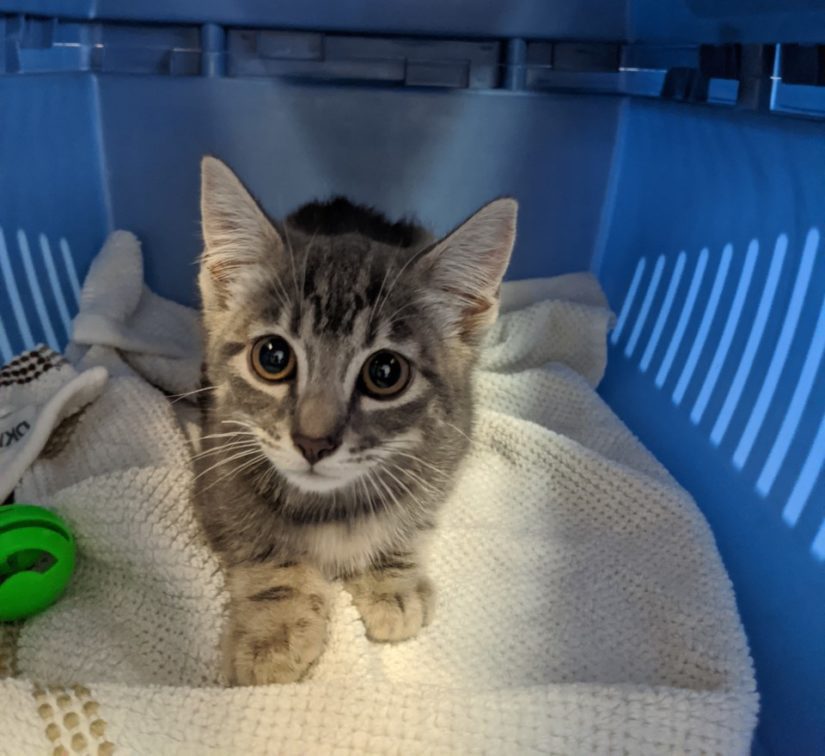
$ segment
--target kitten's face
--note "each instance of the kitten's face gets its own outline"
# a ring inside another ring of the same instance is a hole
[[[293,229],[288,232],[297,274],[293,280],[291,267],[261,266],[258,281],[249,281],[236,306],[228,309],[215,342],[216,352],[226,356],[220,365],[210,365],[210,375],[220,386],[217,398],[229,432],[250,432],[274,467],[290,485],[302,491],[323,493],[350,486],[381,468],[405,480],[405,471],[396,469],[410,455],[422,456],[424,441],[463,409],[459,405],[466,393],[469,364],[466,354],[450,354],[415,299],[416,277],[405,278],[401,268],[411,255],[353,235],[311,238]]]
[[[213,411],[227,442],[226,453],[237,457],[233,466],[252,474],[261,488],[274,481],[296,494],[368,501],[430,486],[443,471],[451,470],[463,450],[471,416],[471,372],[481,334],[496,315],[498,287],[512,247],[515,203],[506,199],[490,205],[444,240],[432,245],[423,230],[391,225],[343,202],[297,213],[276,230],[225,166],[209,158],[204,164],[203,212],[206,247],[200,278],[207,335],[207,372],[214,391]],[[366,225],[370,235],[351,231]]]

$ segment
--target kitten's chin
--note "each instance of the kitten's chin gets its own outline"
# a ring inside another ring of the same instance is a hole
[[[347,487],[352,481],[347,479],[326,475],[310,470],[303,472],[289,472],[281,470],[281,474],[290,485],[299,490],[306,493],[330,493]]]

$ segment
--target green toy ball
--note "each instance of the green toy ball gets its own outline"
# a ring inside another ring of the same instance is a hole
[[[28,617],[44,610],[58,599],[68,584],[75,566],[76,548],[74,539],[65,522],[52,512],[41,507],[23,504],[0,505],[0,621],[11,621]]]

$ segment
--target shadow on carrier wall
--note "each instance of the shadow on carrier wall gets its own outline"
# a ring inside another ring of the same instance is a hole
[[[487,201],[509,193],[521,199],[521,247],[509,275],[518,278],[573,271],[589,264],[583,257],[593,246],[614,136],[617,103],[599,98],[552,96],[539,99],[504,92],[472,93],[313,84],[300,86],[266,79],[201,79],[186,81],[147,79],[128,82],[110,77],[99,84],[114,225],[134,230],[146,245],[148,281],[160,294],[194,302],[192,263],[199,251],[198,164],[203,153],[216,153],[236,170],[273,216],[280,217],[312,198],[340,193],[377,206],[396,218],[413,210],[435,232],[445,233]],[[544,232],[549,225],[557,230],[551,239]]]

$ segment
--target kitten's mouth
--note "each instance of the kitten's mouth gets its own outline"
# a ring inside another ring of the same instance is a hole
[[[308,493],[331,493],[346,488],[356,480],[360,475],[353,476],[334,471],[326,471],[318,469],[319,465],[292,466],[284,464],[284,460],[277,457],[273,446],[265,442],[260,445],[269,461],[286,481],[290,485],[299,490]]]
[[[294,469],[286,468],[287,469],[279,468],[282,473],[289,476],[315,478],[329,479],[331,480],[336,478],[336,476],[327,474],[319,470],[313,464],[306,467]]]
[[[318,478],[332,480],[336,478],[333,476],[327,475],[319,471],[313,467],[310,468],[299,474],[301,474],[310,478]]]

